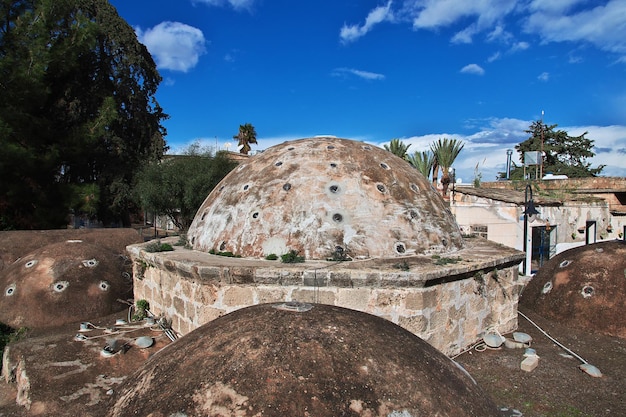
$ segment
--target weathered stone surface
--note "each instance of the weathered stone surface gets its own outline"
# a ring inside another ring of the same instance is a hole
[[[285,264],[273,261],[216,256],[180,247],[171,252],[162,252],[155,256],[141,250],[142,245],[128,247],[135,263],[149,265],[135,290],[135,298],[147,298],[154,313],[172,317],[179,316],[180,320],[173,320],[176,331],[185,332],[175,327],[180,323],[191,324],[192,328],[226,313],[251,305],[268,302],[285,301],[317,302],[345,307],[374,314],[411,329],[446,354],[453,354],[477,340],[486,327],[493,327],[502,332],[513,330],[516,325],[518,288],[523,286],[512,260],[522,260],[522,254],[481,239],[469,239],[466,248],[451,257],[464,259],[463,264],[437,265],[431,256],[402,257],[403,268],[408,267],[408,271],[398,271],[398,259],[383,259],[347,262],[308,261],[300,264]],[[253,276],[254,284],[229,284],[224,280],[210,280],[191,278],[159,266],[164,263],[160,258],[168,259],[170,265],[184,265],[185,269],[223,271],[245,270]],[[498,283],[487,277],[480,287],[474,272],[491,271],[499,264]],[[328,280],[336,276],[341,284],[352,282],[354,286],[336,286],[329,282],[323,287],[321,280]],[[417,315],[430,319],[431,315],[436,320],[425,327]],[[404,284],[395,288],[390,282],[398,282],[400,276]],[[496,291],[505,292],[510,296],[497,298]],[[173,303],[174,296],[188,304]]]
[[[272,147],[239,165],[210,194],[200,208],[187,234],[194,249],[202,251],[228,251],[247,258],[262,258],[271,254],[282,255],[292,250],[309,259],[327,260],[339,255],[359,259],[383,257],[392,258],[414,254],[445,253],[461,249],[463,242],[459,229],[443,201],[427,179],[402,159],[383,149],[355,141],[330,137],[317,137],[290,141]],[[405,281],[398,275],[399,286]]]
[[[292,304],[293,309],[280,309],[281,304],[260,305],[238,310],[213,321],[197,329],[152,357],[116,391],[110,417],[137,415],[161,415],[298,416],[417,416],[436,415],[444,417],[499,416],[498,408],[463,371],[442,354],[411,333],[381,318],[352,310],[317,304],[306,306]],[[302,306],[309,310],[296,310]]]

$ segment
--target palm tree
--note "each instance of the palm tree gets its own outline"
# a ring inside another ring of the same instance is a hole
[[[384,145],[385,150],[386,150],[403,159],[407,159],[407,151],[411,144],[406,145],[399,139],[395,138],[391,140],[389,145]]]
[[[257,134],[253,125],[249,123],[239,126],[239,131],[237,135],[233,136],[233,139],[238,139],[238,145],[240,148],[240,153],[247,155],[251,149],[250,144],[257,144]]]
[[[449,169],[452,165],[462,149],[463,149],[464,145],[460,140],[443,138],[431,144],[431,150],[435,156],[436,160],[442,171],[442,180],[441,180],[443,188],[442,192],[444,196],[446,196],[450,180],[450,176]]]
[[[407,161],[414,167],[423,175],[428,178],[433,167],[435,161],[434,154],[430,151],[424,151],[420,152],[416,151],[412,154],[407,156]]]

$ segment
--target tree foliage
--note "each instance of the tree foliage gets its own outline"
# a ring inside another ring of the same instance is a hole
[[[400,139],[395,138],[390,141],[389,145],[385,144],[384,146],[385,150],[386,150],[403,159],[407,159],[407,153],[408,149],[411,145],[404,144]]]
[[[430,151],[416,151],[412,154],[407,155],[407,161],[423,175],[428,179],[434,166],[435,158],[434,154]]]
[[[523,165],[525,152],[536,151],[541,152],[542,148],[545,155],[543,169],[544,174],[549,173],[557,175],[566,175],[571,178],[598,176],[604,168],[604,164],[594,168],[586,160],[596,155],[593,151],[594,141],[585,137],[588,132],[576,137],[569,136],[568,132],[561,130],[555,130],[558,125],[546,125],[541,121],[534,121],[525,132],[531,135],[527,140],[515,146]],[[524,167],[513,164],[511,172],[511,179],[524,179]],[[541,144],[543,135],[543,146]]]
[[[213,189],[237,164],[229,158],[225,152],[218,152],[215,156],[196,142],[186,149],[183,155],[165,157],[163,161],[145,164],[138,176],[135,188],[135,195],[143,208],[160,215],[167,215],[179,230],[186,231],[189,227],[197,211],[206,197]]]
[[[463,142],[456,139],[440,138],[438,141],[431,144],[431,150],[435,156],[436,161],[442,172],[442,184],[444,197],[447,193],[447,191],[450,181],[450,174],[449,170],[452,165],[462,150],[464,146]]]
[[[240,149],[240,153],[247,155],[251,149],[250,144],[257,144],[257,134],[253,124],[247,123],[239,126],[239,130],[237,135],[233,136],[233,138],[238,140],[238,145]]]
[[[0,228],[53,228],[66,226],[68,213],[72,210],[95,215],[106,223],[121,221],[127,226],[132,209],[131,186],[135,174],[144,160],[160,158],[166,149],[161,121],[167,117],[153,97],[161,80],[151,55],[137,39],[133,29],[121,18],[107,0],[0,0],[0,158]]]

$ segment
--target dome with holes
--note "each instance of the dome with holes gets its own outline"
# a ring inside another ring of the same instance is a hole
[[[121,257],[101,245],[87,243],[81,240],[68,240],[44,246],[25,255],[3,270],[0,276],[0,286],[3,290],[0,300],[0,321],[12,327],[46,328],[105,316],[126,309],[127,305],[118,300],[132,297],[132,279],[129,268]]]
[[[308,259],[328,259],[339,255],[355,259],[403,256],[417,254],[439,254],[461,249],[463,242],[459,228],[443,200],[427,179],[404,160],[383,149],[361,142],[331,137],[317,137],[286,142],[245,160],[223,179],[202,204],[188,232],[188,239],[194,249],[209,252],[228,252],[244,257],[261,258],[271,254],[282,255],[294,251]]]
[[[572,327],[581,328],[617,337],[626,338],[626,321],[623,317],[626,305],[626,244],[623,240],[615,240],[586,245],[567,250],[556,255],[539,268],[535,276],[526,287],[520,299],[520,304],[547,318]]]

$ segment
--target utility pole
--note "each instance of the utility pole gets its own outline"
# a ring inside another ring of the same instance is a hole
[[[541,110],[541,167],[539,170],[539,178],[542,179],[543,177],[543,154],[544,156],[543,149],[543,110]]]

